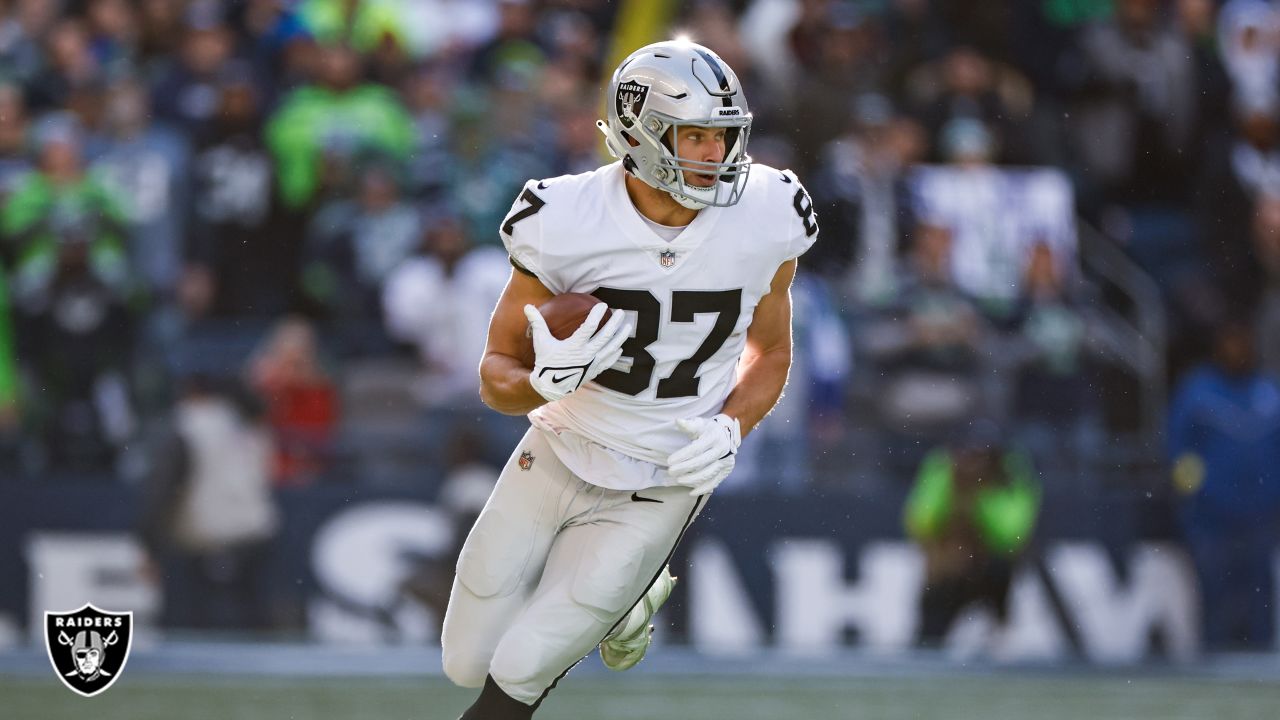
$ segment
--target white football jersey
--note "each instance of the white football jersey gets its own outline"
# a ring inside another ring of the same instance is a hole
[[[753,164],[743,197],[735,206],[702,208],[693,222],[670,243],[660,238],[634,207],[625,189],[623,165],[617,162],[587,173],[527,183],[501,228],[501,236],[514,264],[537,277],[553,293],[579,292],[595,295],[616,311],[627,312],[633,331],[620,362],[564,399],[544,405],[529,415],[534,425],[557,437],[553,444],[561,461],[587,482],[621,491],[673,484],[665,471],[667,457],[690,441],[675,425],[676,419],[717,415],[734,384],[752,316],[781,264],[804,253],[816,239],[818,228],[810,198],[791,172]]]

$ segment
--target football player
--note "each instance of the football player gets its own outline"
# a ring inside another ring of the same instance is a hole
[[[444,671],[460,686],[484,688],[462,719],[529,718],[559,679],[597,645],[608,668],[625,669],[640,661],[651,640],[650,618],[675,583],[665,568],[675,547],[712,492],[731,473],[740,441],[773,407],[783,391],[791,360],[791,285],[798,257],[815,241],[818,228],[809,196],[792,173],[752,163],[746,151],[752,118],[737,75],[713,51],[688,41],[671,41],[645,46],[620,63],[607,90],[607,120],[598,123],[617,162],[584,174],[527,182],[500,230],[514,270],[491,319],[486,352],[480,366],[482,399],[499,413],[528,415],[533,425],[514,452],[461,551],[442,634]],[[536,308],[558,293],[586,292],[600,299],[577,331],[563,341],[553,337]],[[527,332],[533,337],[533,368],[520,361]]]

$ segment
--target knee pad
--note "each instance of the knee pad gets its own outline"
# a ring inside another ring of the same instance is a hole
[[[538,520],[530,514],[516,515],[491,505],[482,512],[469,534],[459,555],[456,567],[457,578],[476,596],[482,598],[506,597],[517,590],[532,551],[532,526]]]
[[[449,647],[445,646],[442,653],[443,669],[445,675],[457,686],[468,688],[478,688],[483,686],[489,671],[489,658],[480,658],[466,649],[460,652],[451,651]]]
[[[643,539],[627,534],[619,534],[584,549],[577,566],[571,588],[571,594],[574,601],[601,622],[611,623],[632,606],[645,588],[638,586],[649,578],[641,578],[646,548]]]

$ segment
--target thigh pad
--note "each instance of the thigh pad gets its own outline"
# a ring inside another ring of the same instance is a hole
[[[630,532],[610,533],[601,543],[594,543],[584,548],[575,571],[571,591],[574,601],[602,622],[613,622],[619,614],[631,607],[644,588],[639,586],[650,578],[641,576],[645,571],[646,542]]]
[[[494,507],[492,503],[481,514],[469,534],[459,555],[456,570],[458,579],[475,595],[482,598],[505,597],[517,590],[527,569],[535,543],[534,534],[537,519],[532,512],[520,514]]]

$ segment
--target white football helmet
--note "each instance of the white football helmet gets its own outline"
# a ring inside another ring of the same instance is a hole
[[[613,73],[607,98],[607,121],[597,121],[611,155],[622,160],[625,168],[647,184],[669,193],[678,203],[690,209],[733,205],[740,199],[752,161],[745,151],[752,120],[739,80],[733,70],[710,49],[688,41],[665,41],[646,46],[630,54]],[[726,156],[719,162],[705,162],[678,157],[674,140],[681,126],[726,128]],[[714,176],[715,182],[707,188],[685,183],[685,172]]]

